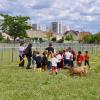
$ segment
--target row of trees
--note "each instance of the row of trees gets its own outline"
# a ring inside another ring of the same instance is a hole
[[[98,34],[93,34],[85,36],[84,38],[84,42],[87,43],[100,43],[100,33],[96,33]]]

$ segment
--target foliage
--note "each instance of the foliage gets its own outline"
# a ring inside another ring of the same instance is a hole
[[[27,37],[26,30],[30,29],[31,28],[30,24],[29,26],[27,21],[29,20],[29,17],[25,16],[13,16],[1,14],[0,15],[4,17],[4,21],[2,25],[1,24],[2,30],[2,31],[10,35],[14,40],[18,37]]]
[[[40,43],[44,41],[43,40],[42,38],[39,38],[39,41]]]
[[[50,40],[54,42],[57,40],[56,37],[54,37]]]
[[[0,41],[4,40],[4,38],[0,32]]]
[[[84,37],[84,42],[87,43],[100,43],[100,34],[92,34],[94,35],[89,35]]]
[[[65,37],[65,40],[70,41],[72,40],[73,42],[73,36],[71,35],[69,35]]]

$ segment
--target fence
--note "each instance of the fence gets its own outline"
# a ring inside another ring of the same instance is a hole
[[[18,51],[18,46],[20,45],[16,44],[18,45],[13,45],[13,48],[12,45],[4,45],[0,46],[0,64],[4,65],[5,64],[10,64],[14,63],[15,64],[18,60],[19,57],[17,56],[19,56]],[[83,53],[87,50],[92,54],[94,54],[95,55],[100,53],[100,45],[90,44],[63,44],[59,43],[61,44],[55,43],[54,42],[53,47],[54,47],[56,51],[66,49],[67,47],[71,47],[72,48],[76,51],[80,51],[79,50],[83,52]],[[45,50],[44,49],[49,45],[47,44],[34,43],[33,45],[33,49],[35,49],[41,52]],[[7,47],[8,46],[10,47]]]

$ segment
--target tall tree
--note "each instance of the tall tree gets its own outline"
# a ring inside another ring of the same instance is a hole
[[[26,16],[13,16],[1,14],[0,15],[4,17],[4,21],[1,26],[2,27],[2,31],[10,35],[14,40],[18,37],[26,37],[27,36],[26,31],[27,30],[31,28],[31,26],[27,23],[29,22],[27,22],[30,18]]]

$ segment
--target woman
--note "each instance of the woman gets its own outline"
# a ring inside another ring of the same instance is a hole
[[[19,59],[20,57],[19,67],[24,67],[24,62],[25,64],[24,57],[24,49],[25,51],[24,43],[20,43],[19,50]]]

